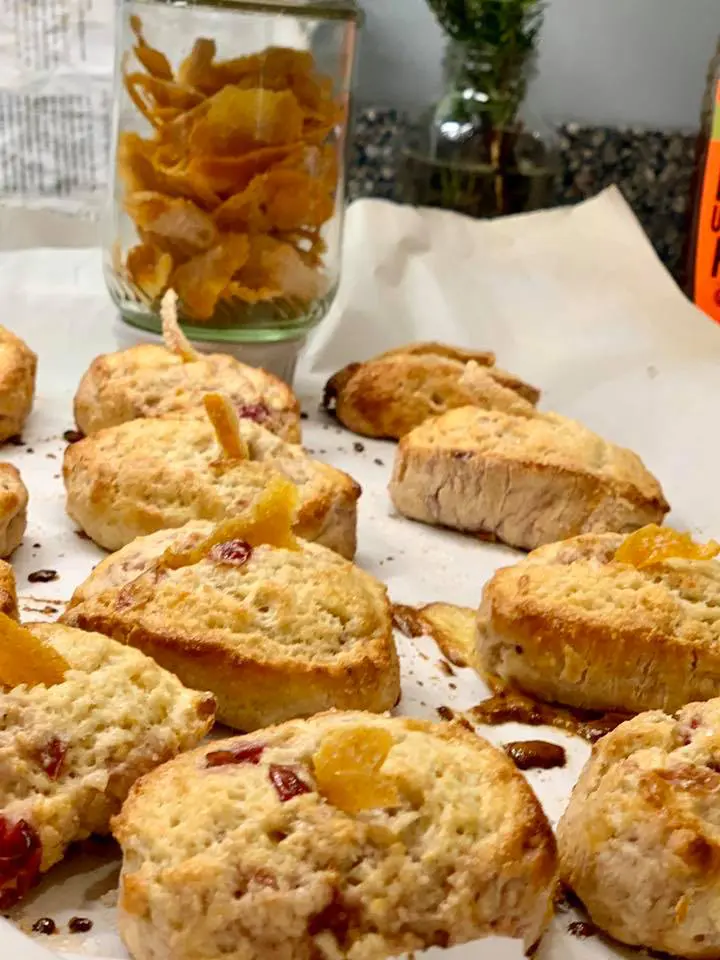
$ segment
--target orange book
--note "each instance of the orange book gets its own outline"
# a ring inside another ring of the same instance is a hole
[[[691,268],[693,302],[720,324],[720,65],[712,72],[709,90],[710,94],[704,113],[704,129],[701,134],[703,148],[700,152],[701,174],[698,187],[698,196],[694,228],[694,261]]]

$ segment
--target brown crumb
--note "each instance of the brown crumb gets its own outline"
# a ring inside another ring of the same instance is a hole
[[[476,734],[475,728],[465,716],[456,714],[455,719],[457,723],[465,729],[474,734]]]
[[[598,933],[598,928],[590,922],[584,921],[574,921],[569,924],[567,929],[570,934],[581,939],[585,939],[593,936]]]
[[[443,659],[438,659],[437,663],[442,673],[443,673],[447,676],[455,676],[455,672],[452,666],[448,661]]]
[[[447,721],[451,721],[455,718],[455,714],[453,710],[447,706],[443,705],[438,707],[436,712],[442,719]]]
[[[28,581],[32,583],[46,583],[55,581],[59,579],[59,575],[56,570],[48,569],[43,569],[30,573],[28,576]]]
[[[365,451],[365,446],[363,443],[359,442],[354,442],[353,447],[354,451],[358,453],[361,453]]]
[[[60,609],[60,606],[52,606],[48,604],[38,607],[23,604],[23,612],[39,613],[48,616],[53,616],[57,615]]]
[[[68,921],[68,928],[71,933],[82,933],[89,932],[93,926],[93,921],[89,918],[74,916]]]
[[[374,463],[379,466],[384,466],[384,462],[382,459],[378,458],[374,458]]]
[[[579,736],[593,744],[631,716],[617,713],[603,713],[548,704],[535,700],[515,690],[500,690],[492,696],[469,710],[474,719],[481,723],[493,726],[513,722],[523,723],[532,726],[551,726]]]
[[[68,429],[63,433],[63,437],[67,443],[72,444],[78,442],[84,438],[84,434],[80,431],[75,429]]]
[[[57,926],[54,920],[48,917],[42,917],[33,923],[32,930],[35,933],[46,935],[51,935],[57,933]]]
[[[552,769],[565,766],[567,761],[566,751],[562,746],[542,740],[531,740],[510,742],[504,745],[504,751],[513,761],[516,767],[521,770],[540,769]]]

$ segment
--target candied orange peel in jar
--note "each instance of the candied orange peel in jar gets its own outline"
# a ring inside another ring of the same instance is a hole
[[[399,798],[397,787],[393,779],[381,773],[381,769],[394,743],[392,735],[381,727],[339,727],[324,736],[313,758],[314,773],[318,791],[330,804],[347,813],[353,814],[368,810],[397,805]]]
[[[617,550],[614,556],[615,561],[629,564],[641,569],[657,564],[669,559],[711,560],[720,554],[720,544],[713,540],[704,545],[695,543],[689,533],[681,533],[673,529],[652,524],[642,528],[628,536]]]
[[[332,79],[319,73],[310,52],[278,47],[228,60],[218,60],[215,41],[204,36],[196,39],[188,56],[174,69],[167,56],[148,42],[139,15],[129,21],[136,41],[124,61],[123,82],[133,106],[151,129],[146,135],[124,130],[118,138],[117,171],[124,188],[123,207],[136,228],[138,242],[127,251],[122,264],[123,272],[145,301],[156,304],[168,289],[176,289],[184,315],[199,323],[210,322],[222,303],[249,305],[270,301],[303,308],[328,290],[322,262],[327,249],[321,229],[334,215],[339,164],[334,134],[347,108],[334,98]]]
[[[43,685],[50,686],[64,682],[66,672],[70,667],[66,660],[49,644],[4,614],[0,613],[0,687],[11,688],[22,685],[33,686]]]

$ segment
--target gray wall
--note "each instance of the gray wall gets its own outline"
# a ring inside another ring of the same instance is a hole
[[[531,107],[551,121],[573,120],[602,123],[690,129],[696,126],[707,66],[720,33],[720,0],[550,0],[540,49],[539,74],[531,93]],[[410,107],[430,102],[439,88],[442,36],[424,0],[361,0],[368,19],[361,47],[359,100],[364,103],[389,104]]]

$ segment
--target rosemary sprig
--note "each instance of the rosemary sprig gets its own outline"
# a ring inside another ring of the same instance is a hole
[[[523,56],[534,50],[544,17],[545,0],[428,0],[430,6],[442,27],[453,40],[471,45],[503,47],[516,56]]]

